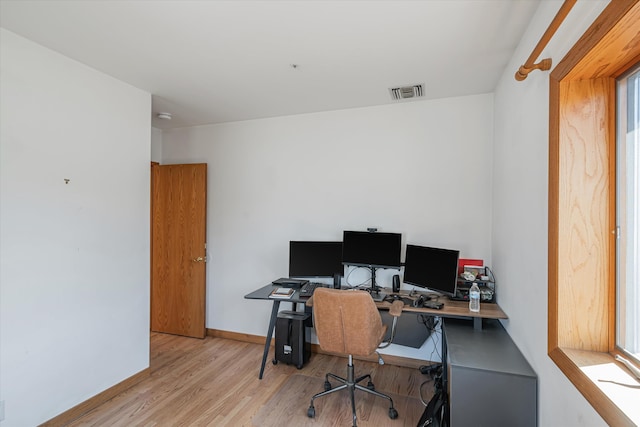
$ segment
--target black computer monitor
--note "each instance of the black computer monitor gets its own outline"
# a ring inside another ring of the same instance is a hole
[[[401,265],[401,233],[395,233],[371,232],[359,231],[343,231],[343,245],[342,262],[346,265],[371,267],[372,268],[388,268],[399,269]]]
[[[290,241],[289,258],[289,277],[306,278],[335,277],[336,274],[344,276],[344,267],[342,263],[342,242],[332,241]]]
[[[430,289],[431,290],[449,296],[454,296],[456,292],[459,252],[458,250],[454,250],[413,245],[407,244],[406,250],[403,282],[416,286]]]

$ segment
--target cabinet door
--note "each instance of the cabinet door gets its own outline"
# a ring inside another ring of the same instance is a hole
[[[450,427],[467,427],[526,426],[537,427],[537,376],[499,321],[486,319],[482,330],[475,330],[469,321],[463,322],[445,318],[444,329],[446,348],[447,376],[450,407]]]
[[[449,372],[450,376],[449,380],[450,422],[450,427],[494,427],[499,426],[536,427],[536,382],[534,378],[496,372],[475,370],[452,366]]]

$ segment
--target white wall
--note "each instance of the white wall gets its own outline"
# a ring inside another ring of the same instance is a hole
[[[162,130],[157,128],[151,128],[151,161],[159,163],[163,162],[162,161]]]
[[[602,426],[607,425],[547,356],[547,318],[548,154],[548,82],[549,72],[533,71],[524,82],[516,82],[513,75],[528,56],[561,5],[560,0],[542,2],[513,59],[506,69],[495,94],[494,192],[492,250],[493,262],[500,281],[500,304],[510,318],[504,324],[512,337],[538,374],[539,382],[539,426]],[[540,58],[551,57],[556,65],[608,2],[604,1],[579,1]]]
[[[375,226],[381,231],[402,232],[404,242],[460,249],[463,256],[490,259],[491,182],[493,109],[492,95],[403,103],[377,107],[319,113],[163,131],[163,163],[207,162],[209,166],[208,201],[207,327],[265,336],[272,304],[242,299],[244,295],[274,279],[288,274],[288,241],[293,240],[341,240],[344,229],[362,230]],[[393,270],[379,272],[379,283],[390,287]],[[409,348],[399,347],[389,352],[415,357]]]
[[[37,425],[80,403],[149,366],[149,215],[150,95],[91,69],[7,31],[1,30],[0,95],[0,235],[0,399],[6,401],[4,427]]]

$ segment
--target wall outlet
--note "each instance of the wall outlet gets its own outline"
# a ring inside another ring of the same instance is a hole
[[[4,412],[5,407],[5,403],[4,401],[0,401],[0,421],[3,421],[5,417],[5,410]]]

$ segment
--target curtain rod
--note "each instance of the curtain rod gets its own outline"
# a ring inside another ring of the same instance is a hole
[[[521,81],[527,78],[528,74],[535,69],[539,69],[543,71],[551,69],[552,62],[551,58],[546,58],[537,63],[534,62],[553,36],[576,2],[578,0],[565,0],[561,7],[527,60],[524,65],[521,66],[515,74],[515,78],[517,81]]]

